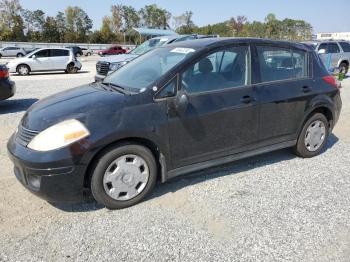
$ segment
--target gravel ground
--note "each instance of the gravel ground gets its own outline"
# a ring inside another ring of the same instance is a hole
[[[59,91],[93,81],[95,59],[91,57],[83,60],[83,72],[75,75],[57,74],[32,75],[26,77],[12,76],[18,87],[16,97],[0,103],[0,261],[277,261],[350,261],[350,119],[350,77],[344,81],[342,90],[343,108],[341,118],[331,137],[324,153],[312,159],[300,159],[291,154],[289,150],[283,150],[251,158],[174,180],[159,186],[147,200],[136,206],[121,211],[110,211],[92,202],[75,205],[59,204],[54,206],[27,192],[16,180],[12,171],[12,165],[7,157],[6,142],[26,109],[36,100]]]

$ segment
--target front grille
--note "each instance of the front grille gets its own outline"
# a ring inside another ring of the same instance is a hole
[[[16,137],[19,143],[24,146],[27,146],[29,143],[39,132],[31,130],[29,130],[23,127],[24,126],[20,126],[19,125],[18,130]]]
[[[109,70],[110,63],[101,61],[97,62],[96,66],[96,70],[98,74],[103,75],[107,75]]]

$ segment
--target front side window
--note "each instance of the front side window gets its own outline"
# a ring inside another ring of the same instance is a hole
[[[49,57],[49,50],[47,49],[43,50],[41,50],[34,54],[36,57],[36,58],[40,58]]]
[[[182,75],[182,87],[189,93],[196,93],[219,90],[247,85],[248,81],[249,50],[247,46],[239,46],[237,47],[232,47],[215,52],[203,58],[193,65],[188,68]]]
[[[307,52],[300,50],[294,50],[276,47],[266,46],[257,46],[258,57],[260,70],[261,82],[267,82],[284,80],[307,77]]]
[[[161,47],[153,50],[145,54],[134,59],[121,68],[105,78],[104,82],[113,84],[121,87],[133,92],[141,92],[152,84],[186,58],[192,56],[196,50],[190,48],[170,47]]]
[[[328,53],[339,53],[340,51],[338,44],[334,43],[329,43],[328,46]]]

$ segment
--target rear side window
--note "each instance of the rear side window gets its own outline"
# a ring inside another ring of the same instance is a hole
[[[350,52],[350,44],[345,42],[341,42],[339,43],[344,52]]]
[[[67,50],[58,49],[55,49],[51,50],[51,56],[56,57],[69,56],[69,51]]]
[[[261,78],[261,82],[267,82],[303,78],[307,77],[307,52],[300,50],[294,50],[276,47],[266,46],[257,46],[257,48]]]

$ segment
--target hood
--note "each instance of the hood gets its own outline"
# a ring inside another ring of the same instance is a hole
[[[65,120],[76,119],[84,123],[87,127],[90,125],[97,124],[91,121],[96,115],[100,116],[96,119],[106,118],[107,120],[118,111],[123,108],[125,95],[117,92],[104,91],[97,83],[89,84],[56,94],[41,100],[32,105],[25,114],[21,121],[22,126],[30,130],[41,131],[55,124]]]
[[[25,57],[17,58],[13,59],[8,62],[8,65],[12,65],[11,64],[15,65],[20,63],[24,63],[28,61],[27,59],[28,59],[26,56]]]
[[[129,61],[137,57],[138,57],[138,55],[128,54],[122,54],[120,55],[114,55],[106,57],[103,57],[98,60],[101,61],[110,63],[114,63],[126,61]]]

